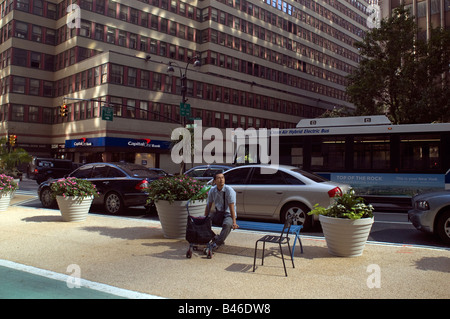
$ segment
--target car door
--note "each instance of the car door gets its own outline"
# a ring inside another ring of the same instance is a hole
[[[99,196],[95,198],[94,199],[94,203],[99,204],[99,203],[103,203],[104,196],[110,188],[109,182],[107,176],[108,176],[109,166],[104,164],[94,165],[91,176],[89,179],[96,187],[99,194]]]
[[[245,215],[264,218],[276,218],[275,214],[278,206],[284,197],[287,185],[282,173],[281,170],[268,168],[262,169],[259,167],[255,167],[251,175],[247,186],[244,191],[243,198]]]
[[[251,167],[240,167],[235,169],[230,170],[224,173],[225,179],[225,184],[231,186],[235,190],[236,194],[236,204],[235,202],[236,207],[237,215],[242,217],[245,216],[244,205],[244,197],[243,197],[246,186],[248,176],[251,170]]]

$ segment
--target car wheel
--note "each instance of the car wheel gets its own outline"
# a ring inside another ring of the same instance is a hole
[[[447,210],[438,216],[438,219],[436,225],[436,232],[437,234],[441,239],[444,243],[450,244],[450,210]]]
[[[290,203],[284,206],[281,211],[280,219],[283,224],[288,216],[293,216],[293,225],[303,225],[303,230],[310,230],[312,224],[311,221],[311,216],[307,215],[310,210],[307,206],[299,202],[293,202],[295,203]]]
[[[104,204],[104,207],[106,211],[106,213],[111,214],[117,214],[121,212],[123,208],[123,205],[120,197],[117,193],[113,192],[109,193],[105,196]]]
[[[57,203],[56,204],[56,199],[54,198],[51,190],[50,187],[46,187],[42,189],[40,193],[40,200],[44,208],[52,208],[56,207]]]

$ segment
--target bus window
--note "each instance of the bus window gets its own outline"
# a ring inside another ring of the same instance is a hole
[[[312,146],[311,159],[311,168],[314,170],[332,170],[343,169],[345,165],[345,139],[342,137],[336,137],[322,137],[314,138]]]
[[[354,169],[390,169],[390,141],[389,136],[366,136],[362,137],[356,136],[354,139]]]
[[[440,140],[438,135],[424,135],[410,136],[403,135],[400,137],[401,145],[400,143],[401,153],[401,167],[405,170],[415,170],[419,169],[430,170],[438,170],[442,167],[439,158],[439,146]]]

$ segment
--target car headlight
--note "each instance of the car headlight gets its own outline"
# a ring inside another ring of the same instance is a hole
[[[416,208],[420,210],[428,210],[430,209],[429,204],[426,200],[420,200],[422,201],[417,201],[416,204]]]

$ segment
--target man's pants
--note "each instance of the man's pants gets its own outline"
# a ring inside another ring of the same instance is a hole
[[[233,218],[232,220],[231,215],[226,215],[224,218],[222,225],[222,229],[219,235],[215,237],[215,243],[219,246],[224,244],[226,238],[227,238],[231,231],[233,223]]]

